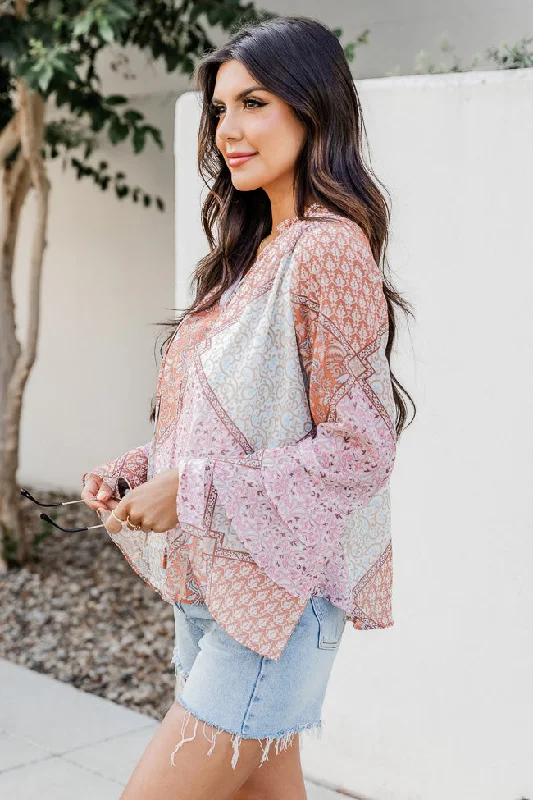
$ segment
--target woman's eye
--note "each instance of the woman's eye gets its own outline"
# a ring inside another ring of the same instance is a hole
[[[262,102],[254,99],[248,99],[244,101],[245,103],[249,102],[253,103],[256,107],[261,107],[265,105],[266,104]]]
[[[209,111],[211,115],[218,119],[220,115],[224,110],[224,106],[210,104]],[[249,103],[253,103],[252,107],[261,107],[265,105],[265,103],[251,98],[248,98],[243,101],[245,105]]]

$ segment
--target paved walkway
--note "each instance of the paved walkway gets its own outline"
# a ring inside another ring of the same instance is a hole
[[[121,792],[158,725],[151,717],[125,708],[113,702],[85,692],[50,677],[0,659],[0,797],[18,800],[119,800]],[[308,800],[340,800],[341,795],[307,782]]]

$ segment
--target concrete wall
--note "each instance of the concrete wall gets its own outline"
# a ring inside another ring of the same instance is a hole
[[[387,76],[397,66],[401,75],[415,73],[416,55],[425,49],[437,63],[444,58],[439,51],[439,37],[446,34],[464,65],[470,64],[475,52],[483,53],[488,46],[496,46],[503,42],[513,44],[526,35],[533,35],[533,4],[527,0],[490,0],[483,4],[476,0],[449,0],[445,3],[425,0],[404,0],[400,3],[390,0],[361,0],[348,4],[341,1],[328,4],[328,16],[340,19],[338,26],[344,29],[343,42],[353,40],[364,28],[370,28],[369,43],[359,49],[354,71],[358,78]],[[307,0],[300,0],[301,13],[306,14]],[[446,63],[451,65],[452,60],[448,58]],[[484,60],[483,66],[490,65]]]
[[[357,49],[357,59],[353,66],[357,79],[386,76],[398,66],[400,74],[411,74],[415,73],[416,57],[421,50],[427,51],[437,63],[444,57],[439,51],[439,38],[445,33],[463,64],[468,65],[477,52],[483,53],[490,46],[497,46],[504,42],[513,45],[524,36],[533,36],[533,4],[528,0],[486,0],[449,0],[445,3],[432,0],[378,0],[331,0],[326,4],[320,0],[269,0],[255,5],[280,14],[312,16],[333,27],[343,29],[342,43],[353,42],[364,29],[370,28],[369,43]],[[119,73],[105,70],[106,80],[112,91],[122,91],[153,92],[174,91],[186,83],[186,78],[167,75],[160,65],[147,64],[143,57],[138,57],[132,50],[132,70],[136,76],[136,81],[123,82]],[[207,27],[216,45],[224,42],[228,34]],[[480,62],[480,68],[491,64]],[[447,64],[453,64],[448,57]]]
[[[63,172],[59,163],[49,165],[52,185],[49,243],[43,277],[43,297],[38,358],[29,381],[24,403],[19,480],[36,486],[78,489],[80,472],[149,438],[148,408],[157,373],[153,352],[157,330],[150,324],[172,315],[174,284],[173,266],[175,245],[179,254],[185,240],[174,241],[172,118],[175,98],[192,87],[186,75],[167,75],[162,68],[133,53],[129,70],[137,77],[129,81],[106,66],[107,55],[101,58],[106,91],[133,94],[132,102],[162,127],[167,146],[162,154],[153,145],[141,156],[133,156],[129,147],[105,148],[95,158],[107,158],[115,168],[123,168],[130,179],[166,198],[167,214],[142,209],[125,200],[119,203],[110,193],[103,194],[87,181],[76,182],[72,171]],[[325,7],[318,2],[269,0],[267,7],[278,12],[315,16],[333,27],[343,27],[345,43],[369,26],[372,30],[369,46],[362,47],[353,69],[357,78],[384,74],[400,62],[405,72],[413,71],[415,52],[431,43],[447,26],[451,41],[461,44],[467,57],[477,49],[504,39],[513,42],[533,29],[533,5],[523,0],[504,5],[496,0],[440,5],[413,0],[401,3],[335,0]],[[25,272],[30,243],[32,206],[30,202],[25,211],[15,283],[20,335],[24,337],[27,297]],[[195,181],[195,158],[186,166],[185,196]],[[213,40],[223,42],[227,34],[216,30]],[[189,129],[189,138],[194,140],[197,131]],[[379,126],[373,140],[378,148]],[[202,255],[196,248],[193,261]]]
[[[325,700],[323,740],[304,740],[303,759],[305,774],[374,800],[516,800],[533,797],[532,680],[533,673],[531,471],[533,386],[531,191],[533,180],[533,69],[520,71],[361,81],[359,87],[376,172],[392,193],[393,213],[389,258],[395,284],[415,306],[416,321],[403,328],[393,362],[394,373],[414,396],[419,414],[401,440],[391,486],[395,576],[394,599],[395,627],[381,631],[346,631]],[[177,302],[183,302],[187,274],[205,245],[199,221],[200,183],[192,170],[198,110],[195,94],[187,93],[177,102]]]
[[[19,480],[22,485],[79,489],[81,473],[96,465],[150,439],[152,425],[148,419],[157,373],[154,351],[158,329],[151,324],[172,316],[174,280],[173,190],[174,186],[172,149],[174,98],[140,98],[137,106],[162,128],[168,146],[163,153],[150,143],[146,155],[133,158],[126,147],[103,149],[97,158],[108,159],[115,169],[124,169],[130,182],[163,197],[169,210],[165,213],[135,205],[128,199],[118,201],[110,190],[104,194],[87,179],[77,182],[73,170],[62,172],[59,162],[49,167],[52,185],[48,247],[42,282],[42,308],[37,359],[29,379],[24,399]],[[22,225],[15,286],[20,337],[25,337],[27,302],[27,275],[33,208],[29,202]]]
[[[515,72],[358,81],[376,170],[392,193],[394,204],[389,258],[397,287],[415,304],[417,319],[401,336],[394,370],[418,403],[418,417],[401,442],[392,487],[395,558],[395,628],[365,633],[347,630],[324,706],[325,733],[322,742],[306,741],[303,756],[306,773],[376,800],[497,800],[533,797],[531,718],[532,634],[530,452],[532,446],[531,209],[533,118],[533,70]],[[45,271],[39,353],[25,396],[19,481],[37,486],[77,489],[82,471],[150,438],[148,411],[157,373],[153,353],[157,322],[183,301],[189,273],[205,247],[199,223],[200,188],[195,171],[195,115],[191,94],[182,99],[179,135],[188,155],[177,162],[177,229],[173,231],[173,99],[188,83],[143,72],[136,89],[173,93],[139,98],[137,102],[164,130],[168,149],[134,158],[126,147],[103,152],[132,179],[167,199],[167,215],[119,202],[53,164],[51,220]],[[416,51],[442,31],[441,21],[455,20],[449,39],[464,35],[466,54],[504,38],[514,41],[531,29],[531,3],[502,4],[402,6],[396,13],[392,4],[328,4],[326,22],[344,27],[347,41],[371,22],[382,31],[376,64],[357,61],[356,75],[383,74],[402,58],[407,72]],[[17,311],[23,337],[26,311],[26,263],[32,206],[25,213],[16,283]],[[319,13],[292,2],[287,13]]]

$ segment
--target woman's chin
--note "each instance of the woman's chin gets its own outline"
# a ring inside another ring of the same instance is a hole
[[[235,188],[240,191],[252,191],[260,187],[260,183],[256,181],[236,180],[232,180],[233,184]]]

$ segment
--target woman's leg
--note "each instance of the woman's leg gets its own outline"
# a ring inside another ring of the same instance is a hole
[[[216,734],[216,746],[208,757],[207,752],[211,746],[210,742],[216,729],[191,715],[186,723],[187,710],[176,701],[171,706],[142,756],[130,778],[119,800],[220,800],[231,800],[259,764],[262,756],[261,746],[256,739],[241,739],[238,760],[234,770],[231,765],[233,748],[230,734],[223,731]],[[187,746],[177,750],[174,755],[174,767],[171,763],[171,754],[186,722],[184,731],[188,740]]]
[[[268,759],[259,767],[255,768],[250,776],[234,796],[232,800],[306,800],[307,796],[304,781],[300,757],[299,737],[295,736],[292,743],[286,750],[282,750],[277,754],[271,750]]]
[[[321,710],[331,670],[344,629],[345,613],[322,597],[311,597],[279,660],[275,661],[241,645],[210,617],[206,629],[199,630],[188,659],[186,645],[189,640],[189,631],[206,621],[199,614],[208,615],[204,608],[192,605],[176,614],[177,623],[187,622],[187,627],[179,631],[173,660],[180,675],[189,674],[175,705],[182,709],[161,749],[173,753],[176,763],[182,765],[185,794],[176,794],[174,780],[167,794],[143,795],[143,783],[134,773],[127,788],[140,786],[139,794],[125,794],[120,800],[184,800],[212,800],[277,800],[305,800],[306,795],[299,750],[299,737],[292,734],[304,729],[319,733]],[[223,750],[222,759],[209,763],[217,750]],[[185,732],[181,728],[185,713],[191,716]],[[161,762],[150,770],[150,781],[161,768]],[[194,745],[194,757],[183,762],[183,752],[188,755]],[[164,769],[168,776],[171,766],[166,759]],[[216,728],[200,720],[207,720],[221,727]],[[238,767],[244,754],[246,763]],[[181,742],[175,735],[180,728]],[[206,745],[198,747],[198,739]]]

